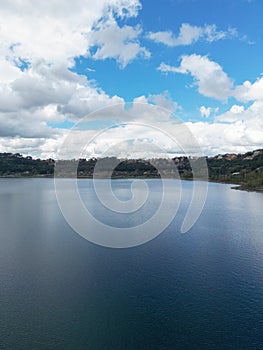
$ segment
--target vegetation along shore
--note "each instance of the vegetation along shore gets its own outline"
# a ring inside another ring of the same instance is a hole
[[[263,192],[263,148],[243,154],[229,154],[218,155],[211,157],[205,157],[208,167],[209,181],[235,184],[237,189]],[[112,178],[156,178],[160,177],[160,169],[163,177],[172,178],[179,174],[181,179],[189,180],[193,178],[190,162],[188,157],[183,156],[177,156],[171,159],[158,158],[153,160],[137,159],[119,159],[112,157],[100,159],[104,168],[100,166],[101,173],[95,175],[104,178],[109,165],[114,161],[117,165],[112,174]],[[30,156],[23,156],[18,153],[0,153],[0,177],[53,177],[55,162],[53,159],[34,159]],[[70,160],[76,164],[77,174],[79,178],[92,178],[94,174],[94,169],[98,159],[97,158],[86,159]],[[73,178],[76,174],[71,174]]]

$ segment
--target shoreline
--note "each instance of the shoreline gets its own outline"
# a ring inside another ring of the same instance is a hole
[[[254,192],[263,194],[263,187],[261,188],[255,187],[257,188],[252,189],[254,188],[250,188],[243,185],[237,185],[230,188],[232,189],[242,191],[250,192]]]
[[[189,181],[205,181],[213,183],[218,183],[227,185],[232,186],[231,189],[236,190],[250,192],[254,192],[263,194],[263,185],[262,187],[258,187],[252,188],[248,186],[245,185],[247,184],[237,184],[230,182],[226,182],[218,180],[206,179],[197,179],[195,180],[187,178],[185,179],[177,179],[172,177],[144,176],[139,176],[119,177],[117,176],[110,179],[114,180],[135,179],[161,179],[159,178],[167,179],[171,179]],[[31,179],[35,178],[42,179],[54,179],[53,175],[43,175],[21,176],[11,176],[5,175],[7,176],[0,176],[0,179]],[[93,176],[78,176],[77,179],[93,179]],[[75,179],[75,177],[58,177],[61,179]],[[108,178],[102,177],[100,178],[96,178],[102,180]]]

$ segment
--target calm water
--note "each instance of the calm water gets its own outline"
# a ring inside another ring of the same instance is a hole
[[[192,187],[192,182],[183,182],[183,199],[177,217],[161,235],[145,245],[127,249],[111,249],[94,245],[85,240],[73,231],[65,221],[57,205],[52,179],[0,179],[0,350],[42,350],[152,350],[159,349],[166,350],[245,349],[263,349],[263,218],[262,213],[263,195],[232,190],[229,185],[209,184],[208,198],[202,215],[189,233],[182,235],[179,231]],[[110,216],[104,212],[93,197],[90,180],[81,180],[79,187],[84,198],[92,204],[93,212],[98,214],[102,220],[120,227],[130,222],[117,216]],[[115,180],[114,185],[124,198],[130,196],[130,180]],[[159,180],[148,180],[154,192],[151,202],[155,207],[155,196],[159,196],[161,189]],[[139,211],[131,220],[139,222],[143,219]]]

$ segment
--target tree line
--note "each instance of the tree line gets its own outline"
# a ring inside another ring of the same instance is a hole
[[[113,157],[82,159],[73,159],[69,161],[60,161],[65,163],[69,162],[75,166],[78,177],[92,177],[96,171],[96,166],[99,160],[99,168],[102,178],[112,164],[116,164],[112,173],[112,177],[126,178],[131,177],[171,177],[179,176],[183,179],[190,179],[193,177],[191,163],[195,160],[184,156],[178,156],[171,159],[159,158],[149,160],[141,159],[120,159]],[[263,148],[243,154],[227,154],[210,157],[205,157],[207,165],[209,177],[210,181],[216,181],[234,183],[257,188],[263,187]],[[9,177],[30,177],[34,176],[43,177],[52,177],[54,174],[55,160],[51,159],[34,159],[30,156],[24,156],[18,153],[0,153],[0,176]]]

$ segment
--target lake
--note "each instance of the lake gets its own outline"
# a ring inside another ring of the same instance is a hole
[[[160,235],[146,243],[132,248],[114,249],[97,245],[86,240],[75,232],[66,221],[58,205],[52,179],[0,179],[0,350],[148,350],[156,350],[257,349],[263,349],[263,194],[233,190],[230,185],[208,183],[208,194],[202,214],[187,234],[179,233],[191,197],[193,182],[182,180],[182,197],[176,217]],[[120,214],[113,215],[100,205],[93,190],[92,180],[79,180],[80,195],[93,214],[108,225],[124,228],[139,224],[157,208],[156,204],[162,189],[160,180],[147,180],[151,195],[147,209],[138,210],[132,215]],[[124,200],[131,197],[131,180],[113,180],[114,189]],[[173,180],[165,180],[171,188],[170,205],[174,205]],[[66,189],[68,180],[63,179]]]

